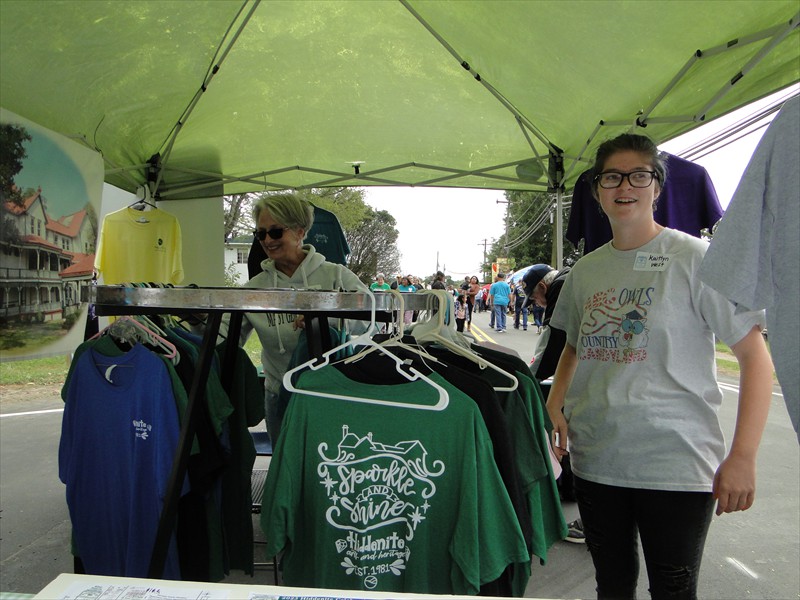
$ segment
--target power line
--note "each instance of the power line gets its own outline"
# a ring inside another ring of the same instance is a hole
[[[799,94],[795,89],[775,100],[758,111],[747,115],[725,128],[706,137],[681,151],[674,153],[680,157],[689,160],[696,160],[723,148],[767,126],[769,122],[764,120],[778,112],[785,102]]]
[[[518,246],[528,239],[537,231],[542,227],[549,218],[551,213],[555,208],[555,203],[548,203],[536,216],[522,233],[519,234],[515,239],[508,242],[508,247],[513,248]],[[571,206],[571,202],[565,202],[562,206],[563,209],[567,209]]]

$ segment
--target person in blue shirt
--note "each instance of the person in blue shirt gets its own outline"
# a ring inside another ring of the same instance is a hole
[[[397,289],[402,293],[412,293],[416,292],[417,288],[411,283],[411,276],[403,276],[398,283]],[[406,310],[404,313],[404,324],[409,326],[412,322],[413,316],[414,311],[410,310]]]
[[[496,330],[498,333],[506,331],[506,322],[507,310],[511,294],[511,288],[505,281],[505,273],[498,273],[496,282],[492,284],[489,290],[489,303],[494,313]]]

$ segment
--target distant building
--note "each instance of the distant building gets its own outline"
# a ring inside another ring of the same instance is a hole
[[[40,188],[22,200],[21,204],[5,199],[1,203],[2,235],[0,242],[0,321],[21,320],[59,320],[80,310],[81,290],[91,284],[97,233],[97,220],[90,215],[91,206],[87,203],[84,209],[57,219],[48,214],[46,200]]]
[[[235,283],[240,285],[249,280],[248,267],[248,256],[253,240],[253,235],[244,235],[226,239],[224,246],[224,261],[226,273],[234,273],[239,276]]]

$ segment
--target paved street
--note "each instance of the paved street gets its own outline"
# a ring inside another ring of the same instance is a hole
[[[36,593],[60,573],[73,571],[69,549],[70,529],[63,488],[57,476],[57,450],[60,431],[62,405],[56,389],[0,389],[0,591]],[[800,595],[800,456],[796,438],[787,416],[780,391],[776,386],[769,420],[759,455],[759,484],[755,506],[749,511],[714,518],[705,554],[700,585],[700,597],[706,599],[798,599]],[[542,598],[595,598],[591,560],[584,546],[560,542],[551,549],[546,566],[535,564],[526,596]],[[488,329],[488,313],[475,314],[475,336],[500,343],[518,351],[525,361],[529,359],[537,334],[534,326],[526,331],[514,330],[510,321],[508,333],[498,334]],[[727,436],[734,427],[736,404],[736,380],[724,379],[721,383],[726,396],[720,416]],[[258,570],[255,579],[240,574],[229,577],[228,581],[239,583],[271,583],[272,573]],[[577,507],[567,503],[564,508],[568,521],[577,516]],[[639,590],[640,597],[648,597],[646,575],[642,573]]]

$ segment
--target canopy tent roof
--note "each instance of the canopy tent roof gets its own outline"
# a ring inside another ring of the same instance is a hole
[[[0,106],[51,129],[81,139],[101,152],[106,162],[106,181],[131,192],[149,180],[162,198],[203,197],[223,184],[225,194],[284,188],[381,185],[449,186],[506,189],[548,189],[548,155],[563,155],[563,171],[550,173],[569,189],[602,140],[634,128],[661,142],[800,80],[800,44],[798,0],[642,2],[633,1],[309,0],[118,1],[78,0],[40,2],[0,0]]]

